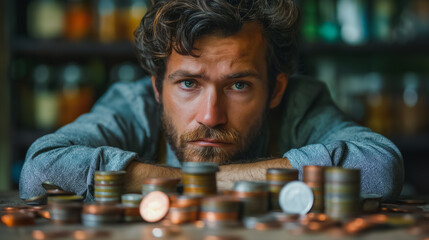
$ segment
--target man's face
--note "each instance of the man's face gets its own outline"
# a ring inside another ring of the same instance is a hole
[[[266,42],[262,34],[262,29],[259,24],[248,23],[235,35],[228,37],[221,37],[217,35],[204,36],[195,42],[196,53],[199,57],[181,55],[174,51],[169,58],[163,83],[163,94],[157,94],[163,107],[162,119],[168,140],[180,161],[211,162],[222,164],[233,162],[243,157],[251,157],[252,147],[259,135],[262,124],[265,118],[269,102],[266,57]]]

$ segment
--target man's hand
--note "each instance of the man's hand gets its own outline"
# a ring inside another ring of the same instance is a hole
[[[146,178],[155,177],[182,178],[182,174],[181,169],[174,168],[142,163],[136,161],[132,161],[126,168],[125,183],[125,192],[130,193],[140,193],[141,191],[143,180]]]
[[[281,158],[277,159],[273,159],[260,161],[252,163],[240,164],[236,164],[226,165],[220,166],[220,172],[217,173],[217,182],[219,190],[225,190],[232,189],[234,182],[241,180],[254,181],[262,181],[266,179],[266,170],[269,168],[292,168],[291,164],[287,158]]]

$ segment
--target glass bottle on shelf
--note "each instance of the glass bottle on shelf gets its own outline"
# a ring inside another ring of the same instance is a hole
[[[112,42],[116,40],[117,31],[116,26],[117,17],[116,10],[116,5],[114,0],[98,0],[97,5],[97,18],[96,22],[97,27],[98,39],[100,42]]]
[[[320,23],[319,26],[319,34],[321,39],[326,42],[334,42],[338,41],[339,35],[338,26],[336,16],[336,11],[335,0],[325,0],[323,1],[319,1],[318,3]]]
[[[392,100],[390,96],[384,87],[384,83],[383,76],[379,73],[374,73],[367,74],[365,83],[368,84],[368,92],[366,96],[366,125],[374,131],[385,135],[389,135],[392,133],[394,122],[391,106],[392,106]]]
[[[427,115],[427,106],[421,93],[420,89],[422,85],[418,75],[415,73],[410,72],[405,74],[402,80],[403,90],[401,98],[402,102],[400,112],[400,127],[404,135],[408,135],[419,134],[421,130],[425,127]]]
[[[374,0],[373,3],[373,19],[372,30],[374,38],[379,41],[388,41],[390,38],[391,40],[392,24],[395,7],[393,0]]]
[[[352,45],[357,45],[365,43],[367,40],[367,28],[366,15],[365,0],[338,0],[337,5],[337,12],[338,20],[340,27],[340,31],[342,39],[345,43]]]
[[[302,9],[303,9],[302,20],[302,33],[304,38],[306,42],[313,43],[317,41],[318,39],[318,34],[317,30],[318,26],[317,15],[317,1],[315,0],[308,0],[306,1],[301,3]]]
[[[36,129],[50,130],[54,129],[57,125],[58,115],[58,94],[54,79],[52,67],[43,64],[35,67],[33,72],[34,90],[34,103],[35,125]]]
[[[80,115],[89,111],[92,105],[93,101],[93,97],[92,88],[84,85],[84,74],[82,69],[78,64],[70,63],[65,66],[62,72],[62,89],[60,99],[60,106],[59,125],[62,126],[71,122],[75,120]]]
[[[88,0],[68,0],[67,5],[65,30],[64,34],[67,39],[72,40],[82,40],[87,38],[90,36],[92,28],[92,19],[93,19],[89,5]]]
[[[143,17],[147,11],[148,6],[147,5],[145,0],[131,0],[130,6],[129,8],[128,15],[127,19],[128,19],[127,23],[128,35],[128,39],[133,42],[134,40],[134,32],[139,25]]]
[[[53,39],[61,37],[64,27],[65,12],[64,7],[63,1],[51,0],[34,0],[28,5],[27,10],[27,18],[28,32],[29,36],[39,39]]]

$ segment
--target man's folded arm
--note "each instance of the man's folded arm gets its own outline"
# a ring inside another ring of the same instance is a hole
[[[339,166],[346,168],[353,168],[361,170],[361,192],[381,194],[386,199],[393,199],[399,196],[402,187],[404,175],[402,155],[394,144],[389,140],[379,134],[373,132],[369,129],[358,125],[353,122],[348,120],[340,110],[333,103],[327,90],[324,86],[307,89],[315,93],[313,99],[304,100],[301,107],[302,112],[290,115],[289,117],[295,117],[288,129],[282,129],[283,133],[288,132],[288,141],[292,144],[287,148],[289,149],[284,155],[290,162],[293,167],[299,169],[302,177],[302,166],[309,165]]]
[[[141,82],[131,85],[117,84],[104,95],[93,108],[90,113],[82,115],[74,122],[65,126],[53,133],[42,137],[33,143],[28,151],[21,175],[20,184],[20,196],[25,199],[44,194],[44,190],[40,184],[45,181],[50,181],[69,191],[85,196],[86,200],[92,200],[93,178],[94,172],[98,170],[112,171],[125,169],[132,160],[146,159],[152,161],[156,150],[154,144],[143,144],[156,142],[158,137],[158,131],[151,132],[150,129],[159,129],[158,123],[156,104],[148,99],[154,99],[152,93],[147,91]],[[130,104],[138,105],[131,108]]]

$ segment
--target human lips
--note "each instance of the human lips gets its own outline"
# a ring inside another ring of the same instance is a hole
[[[231,145],[231,143],[222,141],[221,140],[206,138],[202,138],[204,139],[199,139],[188,142],[193,145],[204,147],[224,147],[228,145]]]

